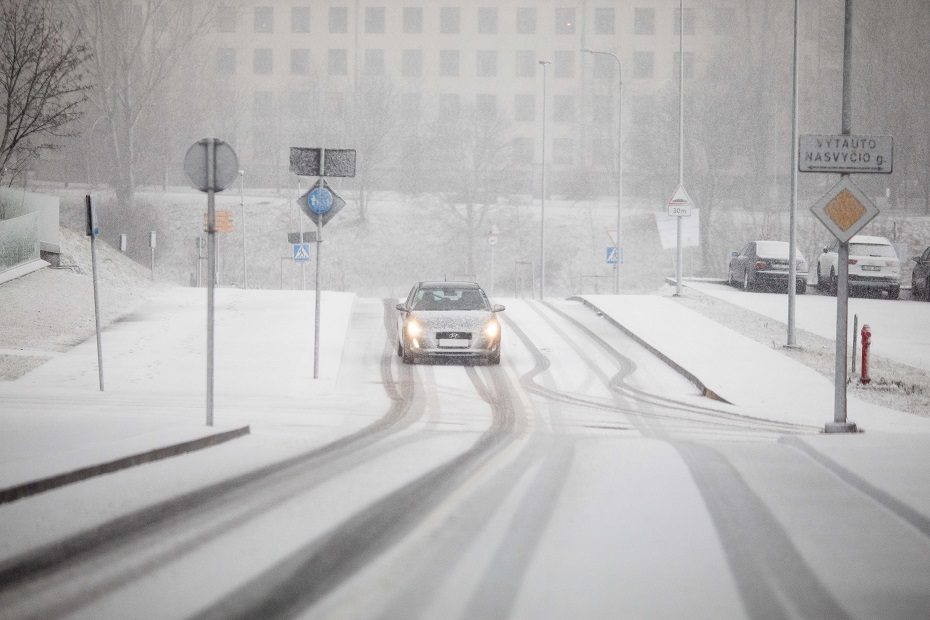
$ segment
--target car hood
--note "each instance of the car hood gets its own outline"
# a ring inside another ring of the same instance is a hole
[[[493,318],[494,313],[487,311],[415,311],[410,314],[424,327],[432,331],[473,331],[480,330],[487,322]]]

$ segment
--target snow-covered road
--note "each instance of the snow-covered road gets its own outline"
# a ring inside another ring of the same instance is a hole
[[[930,534],[925,491],[899,484],[894,494],[877,492],[860,474],[812,459],[811,446],[824,422],[818,414],[729,404],[704,398],[698,388],[589,308],[577,302],[506,300],[502,366],[401,365],[392,344],[393,302],[326,296],[325,371],[317,383],[307,377],[311,359],[293,341],[309,331],[307,294],[223,290],[218,322],[218,420],[230,425],[251,424],[253,434],[211,449],[145,465],[0,506],[0,617],[88,617],[531,618],[916,617],[930,602]],[[113,394],[96,395],[87,342],[2,390],[0,398],[36,413],[43,398],[74,399],[85,412],[96,402],[99,416],[167,416],[175,427],[203,420],[195,392],[204,379],[196,326],[203,318],[201,297],[180,290],[118,326],[108,344],[114,364]],[[918,446],[896,439],[895,452],[909,455]],[[860,443],[866,464],[876,443]],[[76,441],[92,436],[75,428]]]

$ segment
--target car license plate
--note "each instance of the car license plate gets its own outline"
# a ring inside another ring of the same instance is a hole
[[[863,271],[880,271],[882,267],[875,265],[863,265],[862,268]]]
[[[464,339],[439,339],[438,342],[439,347],[444,348],[468,348],[470,344],[470,340]]]

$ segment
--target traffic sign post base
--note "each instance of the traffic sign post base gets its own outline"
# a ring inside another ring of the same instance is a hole
[[[825,425],[824,432],[828,434],[849,433],[858,433],[859,431],[856,424],[853,422],[830,422]]]

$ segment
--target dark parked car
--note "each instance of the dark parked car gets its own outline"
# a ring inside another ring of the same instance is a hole
[[[418,282],[412,288],[405,302],[395,306],[400,313],[397,324],[398,355],[404,363],[412,363],[422,358],[437,358],[463,361],[482,360],[490,364],[499,364],[501,357],[501,326],[495,314],[506,309],[500,304],[491,304],[485,292],[478,284],[471,282]]]
[[[731,286],[740,285],[745,291],[756,287],[771,289],[787,290],[789,275],[789,242],[773,240],[757,240],[748,243],[738,252],[732,253],[728,268],[728,281]],[[796,265],[795,284],[797,293],[805,293],[808,274],[808,266],[802,254],[796,249],[795,255]]]
[[[914,299],[921,299],[925,301],[930,301],[930,246],[919,256],[913,257],[915,264],[912,273],[912,289],[911,294]]]

